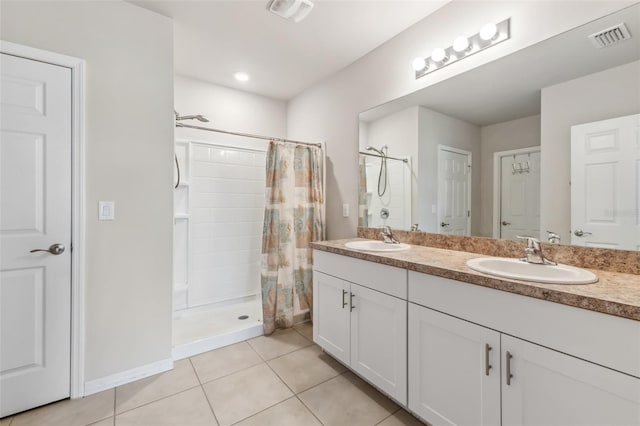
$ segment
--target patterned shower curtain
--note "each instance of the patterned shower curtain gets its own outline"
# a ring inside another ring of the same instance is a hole
[[[321,148],[314,146],[271,141],[267,155],[266,174],[266,201],[263,232],[261,278],[264,325],[265,336],[273,333],[276,328],[293,327],[294,298],[298,299],[300,310],[312,309],[312,249],[308,247],[310,242],[324,239],[324,228],[323,157]]]

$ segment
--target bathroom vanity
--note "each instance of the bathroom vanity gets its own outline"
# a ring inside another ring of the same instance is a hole
[[[314,287],[313,340],[326,351],[411,412],[431,424],[512,425],[516,424],[609,425],[640,425],[640,275],[595,271],[599,278],[598,283],[582,285],[543,284],[491,277],[468,269],[465,261],[482,256],[472,253],[418,246],[402,252],[376,253],[348,249],[344,244],[353,239],[314,243]]]

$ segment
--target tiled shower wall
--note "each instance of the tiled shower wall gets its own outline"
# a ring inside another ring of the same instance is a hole
[[[189,186],[188,214],[189,220],[189,249],[185,307],[189,308],[209,304],[229,301],[255,295],[260,293],[260,256],[262,237],[265,183],[265,152],[191,142],[188,150]]]

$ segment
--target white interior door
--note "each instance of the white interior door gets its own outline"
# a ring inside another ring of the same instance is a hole
[[[571,129],[571,220],[572,244],[587,246],[633,250],[640,250],[640,114],[574,126]]]
[[[470,203],[471,153],[469,152],[448,147],[440,146],[438,153],[438,223],[439,234],[470,235]]]
[[[500,238],[509,239],[514,239],[518,236],[532,236],[538,238],[540,234],[540,151],[520,153],[502,156],[500,164]]]
[[[0,314],[0,417],[68,397],[70,392],[71,206],[71,69],[2,54],[0,92],[1,99],[0,138]],[[47,249],[56,244],[62,244],[65,250],[42,251],[31,253],[32,249]]]

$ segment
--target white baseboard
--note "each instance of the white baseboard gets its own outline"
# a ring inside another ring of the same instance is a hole
[[[85,382],[84,391],[84,396],[86,396],[122,385],[173,369],[173,360],[169,358],[156,362],[107,376],[97,379]]]

